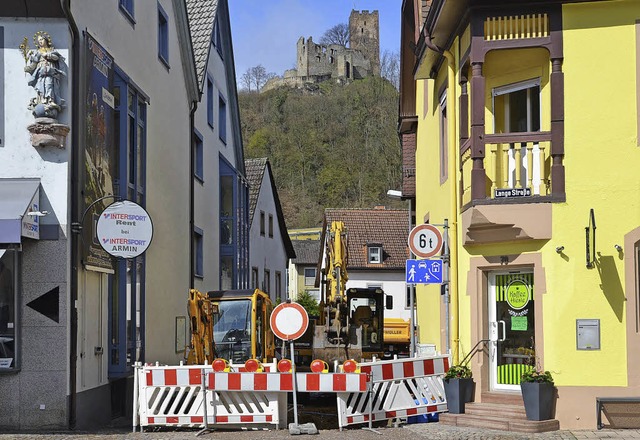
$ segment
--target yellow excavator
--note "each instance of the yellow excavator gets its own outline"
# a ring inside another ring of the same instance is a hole
[[[259,289],[249,290],[230,290],[210,291],[204,294],[192,288],[189,293],[188,305],[191,333],[191,342],[185,351],[186,364],[204,364],[205,360],[210,364],[217,358],[222,358],[232,363],[243,363],[249,359],[256,359],[262,362],[271,361],[275,354],[275,343],[274,336],[269,326],[269,320],[273,307],[269,295]]]
[[[330,365],[335,361],[342,362],[348,359],[371,359],[372,357],[383,358],[385,352],[384,329],[385,325],[384,310],[393,308],[393,297],[385,295],[381,288],[346,288],[348,277],[348,235],[344,223],[340,221],[333,221],[327,228],[325,235],[324,289],[319,306],[320,311],[318,320],[311,320],[310,328],[300,341],[296,342],[297,354],[296,364],[307,365],[314,359],[324,360]]]

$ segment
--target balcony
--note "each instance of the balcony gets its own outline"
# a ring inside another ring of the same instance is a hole
[[[520,132],[522,133],[488,134],[484,136],[485,159],[477,162],[475,171],[471,151],[471,143],[468,139],[461,145],[461,200],[463,209],[472,205],[481,204],[548,202],[562,201],[551,193],[552,183],[551,132]],[[484,183],[480,179],[472,182],[472,174],[480,175],[477,172],[484,173]]]

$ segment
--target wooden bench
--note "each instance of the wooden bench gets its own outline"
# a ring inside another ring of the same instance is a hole
[[[597,429],[599,430],[605,427],[616,429],[640,429],[640,397],[596,397],[597,421]],[[602,415],[603,413],[610,424],[605,426],[602,421]]]

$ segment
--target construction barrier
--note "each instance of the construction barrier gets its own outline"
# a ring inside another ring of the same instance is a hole
[[[447,404],[443,384],[443,376],[449,368],[449,356],[431,356],[427,358],[411,358],[387,361],[379,361],[361,364],[360,372],[368,375],[368,393],[337,393],[338,420],[340,429],[348,425],[362,423],[447,411]]]
[[[210,365],[170,366],[137,365],[134,380],[134,427],[164,426],[179,427],[240,429],[272,427],[276,429],[287,428],[287,393],[293,392],[293,374],[286,373],[261,372],[257,373],[239,372],[214,372]],[[319,392],[362,393],[368,391],[367,374],[341,373],[297,373],[296,383],[298,392]],[[268,371],[276,371],[274,366]]]

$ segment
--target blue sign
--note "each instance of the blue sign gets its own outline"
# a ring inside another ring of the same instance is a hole
[[[406,260],[406,283],[411,284],[443,284],[443,273],[442,260],[438,259],[433,259],[429,260]]]

